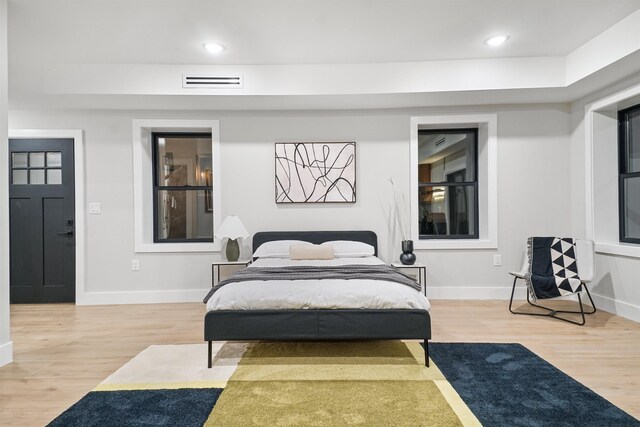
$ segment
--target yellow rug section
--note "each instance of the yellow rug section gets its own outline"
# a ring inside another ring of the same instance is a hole
[[[462,426],[462,423],[432,381],[286,381],[236,382],[230,381],[227,387],[220,397],[205,426],[364,426]]]
[[[249,346],[238,365],[257,365],[280,364],[285,363],[289,365],[319,365],[326,364],[329,360],[333,363],[360,365],[361,364],[409,365],[415,365],[420,363],[408,345],[421,348],[418,342],[407,343],[398,340],[394,341],[330,342],[261,342]],[[420,351],[422,363],[424,365],[424,353]]]
[[[225,388],[205,424],[211,426],[447,426],[480,426],[478,421],[432,361],[429,368],[424,367],[424,351],[418,342],[378,341],[374,342],[259,342],[250,344],[227,342],[213,343],[213,369],[206,368],[207,344],[159,345],[148,347],[96,387],[94,391],[140,390],[195,388]]]
[[[250,344],[231,377],[205,425],[210,426],[446,426],[480,425],[464,403],[448,384],[439,369],[432,362],[430,368],[424,367],[424,351],[418,342],[381,341],[377,342],[270,342]]]
[[[424,365],[424,352],[417,342],[387,341],[374,342],[266,342],[251,345],[245,353],[232,377],[233,381],[243,381],[304,380],[308,381],[321,380],[401,380],[408,381],[445,380],[444,376],[433,363],[427,370]]]

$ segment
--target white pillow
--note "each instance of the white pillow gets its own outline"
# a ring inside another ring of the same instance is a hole
[[[362,242],[354,241],[340,240],[338,241],[331,241],[323,243],[332,245],[334,249],[334,256],[337,258],[351,258],[373,256],[375,251],[373,246]]]
[[[256,258],[289,258],[289,247],[293,244],[306,244],[311,245],[311,243],[298,240],[279,240],[275,241],[271,241],[261,244],[258,248],[254,250],[253,257]]]
[[[334,249],[332,245],[326,244],[317,245],[311,244],[292,244],[289,248],[290,260],[334,260]]]

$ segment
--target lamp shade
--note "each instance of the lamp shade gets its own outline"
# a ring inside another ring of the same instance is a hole
[[[240,220],[237,216],[227,216],[224,220],[220,227],[216,231],[214,236],[220,239],[224,238],[235,239],[240,237],[245,238],[249,236],[249,234],[244,226]]]

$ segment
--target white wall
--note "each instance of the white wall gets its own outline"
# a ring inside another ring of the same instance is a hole
[[[640,270],[640,260],[638,248],[633,245],[622,245],[618,243],[618,225],[617,120],[616,111],[629,106],[630,102],[640,102],[640,96],[614,104],[600,112],[593,114],[593,132],[589,129],[587,108],[604,100],[616,98],[617,94],[625,93],[640,83],[640,77],[636,76],[609,88],[598,92],[571,104],[571,149],[572,215],[573,235],[584,238],[592,236],[596,244],[596,276],[591,286],[597,307],[640,322],[640,282],[637,275]],[[586,142],[592,134],[593,148],[591,163]],[[593,191],[592,198],[588,196],[590,175],[593,180]],[[610,252],[625,252],[625,255]]]
[[[569,154],[569,113],[567,105],[540,105],[534,106],[428,109],[406,111],[245,113],[89,111],[11,111],[9,126],[13,129],[34,129],[76,128],[85,130],[87,202],[102,202],[102,214],[87,216],[87,302],[146,302],[164,300],[198,300],[210,284],[210,262],[216,254],[133,254],[133,226],[131,120],[135,118],[203,118],[220,120],[223,196],[223,215],[234,214],[240,217],[250,232],[263,230],[372,229],[378,233],[381,259],[394,262],[400,253],[400,239],[395,233],[390,212],[393,198],[388,178],[393,177],[397,189],[409,195],[409,117],[418,114],[466,114],[472,112],[498,112],[499,240],[498,252],[503,255],[503,267],[493,267],[492,260],[496,250],[418,251],[418,260],[428,265],[428,295],[433,298],[508,298],[511,284],[507,271],[519,267],[526,237],[530,235],[571,234],[568,192],[557,182],[569,182],[570,172],[564,167]],[[356,204],[300,205],[275,205],[274,143],[288,141],[357,141],[357,200]],[[133,257],[140,259],[141,271],[132,273],[130,266]],[[245,246],[243,255],[250,256]]]
[[[569,206],[565,199],[568,192],[556,183],[567,181],[570,175],[564,164],[569,153],[568,124],[568,110],[564,105],[536,106],[498,110],[498,250],[459,250],[425,251],[418,257],[427,264],[429,273],[429,288],[433,290],[431,297],[444,298],[509,298],[507,288],[511,283],[506,272],[520,268],[524,253],[526,238],[533,235],[564,235],[570,232]],[[493,267],[493,256],[496,252],[502,255],[503,267]]]
[[[9,293],[9,276],[8,241],[8,175],[4,166],[0,170],[0,366],[12,362],[12,344],[10,340]],[[0,166],[8,164],[7,121],[7,95],[8,91],[7,68],[7,0],[0,0]]]

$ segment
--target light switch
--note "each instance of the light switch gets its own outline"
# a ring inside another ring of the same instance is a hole
[[[89,214],[101,214],[101,203],[89,203]]]

